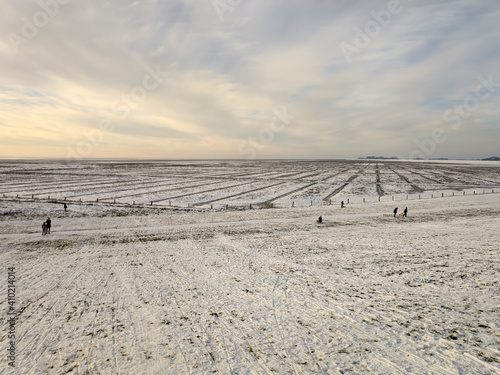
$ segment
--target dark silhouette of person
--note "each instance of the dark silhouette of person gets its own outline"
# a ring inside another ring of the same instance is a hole
[[[322,223],[322,217],[321,215],[318,219],[318,223]]]
[[[45,235],[47,231],[47,227],[46,224],[47,226],[46,222],[43,222],[42,227],[42,235]]]
[[[403,216],[406,217],[407,217],[408,209],[407,207],[406,207],[403,212]]]
[[[49,216],[46,221],[47,233],[48,234],[50,234],[51,226],[51,220]]]
[[[64,204],[64,209],[66,213],[67,211],[67,206],[65,202]]]
[[[396,217],[398,209],[397,207],[396,207],[393,212],[394,213],[394,217]]]
[[[341,208],[344,208],[344,201],[341,201]]]

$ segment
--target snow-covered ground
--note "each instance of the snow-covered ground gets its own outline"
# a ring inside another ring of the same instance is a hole
[[[364,374],[500,374],[500,193],[477,187],[498,180],[498,167],[485,166],[482,174],[464,165],[444,165],[437,169],[425,163],[397,165],[342,163],[331,170],[319,164],[307,174],[300,162],[288,172],[229,163],[225,175],[232,179],[215,181],[220,172],[208,161],[194,178],[230,185],[242,174],[251,174],[250,187],[257,188],[278,182],[290,183],[289,187],[324,181],[276,201],[278,209],[210,210],[205,205],[189,211],[172,207],[115,205],[100,202],[70,203],[65,213],[60,203],[34,199],[0,198],[0,260],[5,288],[0,294],[2,356],[0,360],[0,374]],[[357,174],[355,180],[372,195],[356,195],[354,184],[346,185],[333,205],[294,206],[279,201],[284,199],[309,200],[331,193],[324,183],[341,185]],[[15,369],[8,366],[8,267],[15,267],[16,284],[15,303]],[[39,188],[41,176],[30,172],[31,183],[1,180],[0,186]],[[394,197],[385,194],[378,200],[376,177],[386,192],[388,186],[406,186]],[[424,191],[439,180],[445,185],[462,183],[460,190]],[[41,237],[40,225],[49,215],[52,220],[52,234]],[[143,181],[166,177],[149,164]],[[278,184],[271,195],[263,190],[254,191],[256,202],[282,192]],[[114,179],[141,179],[126,168],[117,173]],[[112,176],[88,172],[88,180],[111,182]],[[422,200],[404,190],[412,184],[422,187]],[[65,169],[55,163],[46,177],[58,186],[52,176]],[[408,217],[392,217],[393,208],[409,209]],[[22,175],[18,167],[4,166],[6,173]],[[343,210],[337,203],[339,199],[351,200]],[[204,199],[216,199],[218,195],[207,191]],[[306,176],[304,180],[287,181],[291,176]],[[316,225],[315,221],[321,214],[325,222]],[[481,185],[473,185],[474,179],[482,179]],[[194,177],[187,172],[184,181]],[[241,185],[234,194],[243,192]]]
[[[202,208],[245,207],[272,204],[279,207],[322,205],[331,201],[337,205],[342,200],[361,198],[366,200],[409,195],[413,198],[421,194],[439,194],[450,195],[468,190],[500,189],[500,164],[495,162],[453,163],[357,160],[319,161],[296,161],[278,160],[256,161],[235,160],[203,161],[128,161],[108,160],[86,161],[68,163],[56,160],[46,161],[14,161],[0,160],[0,197],[74,204],[99,202],[122,205],[152,205],[183,208],[192,207]]]
[[[409,218],[392,217],[393,202],[349,204],[344,210],[334,206],[236,211],[190,212],[128,209],[103,206],[79,206],[65,214],[43,203],[2,202],[4,211],[22,211],[13,215],[4,215],[0,229],[0,260],[7,281],[6,267],[15,267],[17,280],[16,369],[11,371],[3,354],[0,365],[3,374],[187,374],[308,373],[445,374],[500,374],[499,288],[500,195],[492,194],[409,201]],[[48,213],[53,218],[52,234],[42,237],[38,226]],[[7,348],[7,330],[1,330],[0,345]],[[0,295],[2,312],[6,311],[6,291]],[[318,215],[323,215],[324,224],[314,224]]]

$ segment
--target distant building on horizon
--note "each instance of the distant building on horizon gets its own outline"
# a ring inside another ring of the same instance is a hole
[[[481,160],[486,161],[500,161],[500,157],[494,156],[491,157],[483,159]]]
[[[397,160],[400,158],[396,157],[391,157],[373,156],[368,156],[364,158],[362,157],[357,158],[360,159],[365,159],[372,160],[376,159],[389,160]]]

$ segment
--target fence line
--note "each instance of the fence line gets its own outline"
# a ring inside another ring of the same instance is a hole
[[[30,202],[42,202],[54,204],[100,205],[108,206],[127,207],[143,207],[163,209],[180,209],[192,211],[221,210],[238,209],[238,210],[247,209],[274,208],[325,206],[336,205],[340,206],[342,201],[346,204],[382,203],[408,201],[469,196],[479,195],[494,194],[500,193],[500,188],[494,188],[492,189],[479,189],[475,190],[469,189],[462,191],[453,191],[450,195],[444,192],[438,193],[401,194],[377,196],[352,196],[348,198],[324,201],[323,199],[313,200],[309,198],[298,201],[263,203],[259,204],[254,202],[243,205],[231,205],[224,203],[218,205],[210,204],[210,208],[197,206],[195,202],[182,202],[176,205],[170,201],[163,204],[156,201],[152,201],[137,203],[119,202],[115,199],[111,202],[107,202],[98,198],[94,200],[82,201],[82,197],[78,200],[71,200],[66,197],[58,198],[37,198],[33,195],[29,196],[10,195],[2,194],[1,199]]]

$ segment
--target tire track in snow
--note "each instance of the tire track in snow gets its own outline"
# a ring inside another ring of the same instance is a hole
[[[250,250],[244,246],[243,247],[240,243],[237,247],[234,242],[228,240],[226,237],[220,238],[226,246],[227,245],[234,249],[236,252],[245,254],[244,260],[257,255],[255,251]],[[280,357],[284,364],[290,366],[291,363],[289,357],[282,355],[283,347],[280,350],[275,343],[270,341],[270,338],[267,338],[269,345],[273,348],[276,355]],[[239,326],[238,330],[246,336],[250,336],[250,333],[258,335],[257,331],[255,329],[250,332],[246,331],[247,326]],[[241,275],[244,267],[249,265],[237,266],[236,270],[231,269],[232,274]],[[274,289],[275,282],[274,280],[271,285]],[[261,358],[255,358],[260,362],[261,362]],[[266,262],[260,262],[263,266]],[[247,277],[252,277],[252,275],[247,275]],[[271,301],[273,300],[271,291]],[[266,352],[269,357],[270,353]],[[248,346],[250,344],[247,339]],[[265,368],[269,370],[269,366]],[[254,264],[254,261],[250,262]],[[274,273],[277,271],[273,271],[273,275]],[[270,309],[272,310],[272,304]],[[272,315],[272,311],[268,311],[271,313]],[[293,368],[293,364],[291,367]],[[266,315],[266,313],[263,314]],[[248,321],[248,319],[245,320]],[[279,337],[279,331],[278,334]]]
[[[84,353],[87,351],[86,360],[88,365],[89,354],[94,342],[94,338],[102,328],[95,333],[96,327],[102,327],[100,323],[103,317],[101,305],[105,305],[102,301],[102,297],[107,288],[111,275],[101,271],[96,279],[88,280],[88,278],[80,279],[74,297],[66,299],[68,303],[62,307],[66,308],[71,303],[77,300],[75,297],[80,297],[79,304],[74,312],[75,315],[81,306],[82,308],[76,321],[80,321],[83,316],[87,317],[95,310],[90,326],[95,330],[86,336],[90,337],[90,342],[75,336],[71,337],[76,343],[78,350],[70,352],[69,356],[67,353],[70,347],[63,347],[59,354],[60,358],[65,357],[61,363],[61,367],[67,367],[67,370],[76,369],[81,365],[80,361],[77,367],[75,360],[77,353]],[[102,259],[98,256],[107,249],[102,245],[96,245],[95,250],[92,255],[88,257],[93,261],[85,266],[87,271],[96,268],[96,259]],[[67,338],[62,334],[62,330],[72,319],[68,319],[61,325],[58,336],[52,339],[58,342],[61,339]],[[82,299],[82,292],[81,288],[82,284],[89,287],[89,291]],[[116,268],[112,265],[111,269]],[[91,273],[85,272],[84,275]],[[103,330],[106,335],[107,333]]]
[[[276,305],[276,291],[282,272],[284,268],[284,263],[282,268],[279,272],[275,283],[273,288],[272,295],[272,300],[273,314],[276,325],[280,334],[284,350],[287,356],[290,360],[289,362],[292,366],[292,368],[296,374],[300,373],[304,373],[304,371],[296,366],[298,361],[299,361],[298,357],[290,353],[288,346],[285,342],[285,338],[281,321],[282,320],[278,321]]]
[[[24,353],[28,351],[35,356],[33,362],[36,364],[48,348],[43,345],[48,340],[54,340],[54,322],[56,318],[55,314],[65,308],[79,293],[77,290],[70,295],[68,299],[57,299],[56,304],[51,305],[49,309],[45,311],[41,317],[25,330],[26,334],[21,337],[19,341],[20,343],[24,341],[24,336],[29,334],[33,336],[32,340],[28,342],[24,348],[20,350]],[[80,264],[76,266],[77,272],[70,269],[52,284],[46,292],[36,298],[32,303],[42,301],[50,292],[59,293],[63,288],[67,288],[75,283],[73,282],[85,274],[87,261],[90,255],[87,255],[81,258]],[[40,335],[32,334],[38,332],[38,327],[43,325],[41,323],[46,321],[52,311],[52,317],[47,321],[50,328],[50,332]],[[39,304],[30,316],[32,316],[41,308],[42,304]],[[61,337],[61,333],[59,330],[57,337]],[[41,280],[49,279],[46,275]],[[60,320],[62,315],[56,317]],[[31,373],[37,369],[34,367]],[[39,285],[37,289],[41,287]]]
[[[227,316],[234,316],[236,319],[230,325],[222,321],[226,328],[235,338],[241,336],[243,344],[239,345],[243,348],[245,344],[247,346],[250,352],[251,357],[262,369],[265,373],[270,374],[272,373],[272,369],[268,368],[273,364],[268,364],[263,361],[261,356],[253,352],[253,348],[257,347],[261,350],[259,343],[250,342],[250,338],[254,338],[259,336],[259,333],[253,324],[250,330],[250,318],[243,319],[243,317],[238,318],[237,316],[233,314],[233,310],[229,311],[226,305],[232,303],[234,304],[234,296],[233,299],[220,305],[219,309]],[[223,236],[218,238],[221,245],[230,247],[236,252],[243,251],[245,254],[244,260],[255,256],[255,251],[245,251],[249,249],[242,249],[241,246],[237,246],[225,237]],[[237,274],[239,277],[243,277],[243,268],[250,266],[246,264],[240,265],[228,260],[230,267],[224,274],[228,277]],[[274,349],[274,353],[278,356],[286,363],[288,362],[280,353],[280,351],[271,340],[271,338],[266,336],[269,345]],[[226,288],[221,295],[228,295],[235,290],[230,287]],[[267,350],[265,353],[270,357],[271,353]],[[241,323],[245,320],[245,324]],[[249,292],[247,291],[247,297]],[[266,313],[263,314],[265,317]]]
[[[211,288],[201,280],[197,279],[195,285],[191,280],[191,274],[182,261],[181,264],[177,264],[175,273],[179,272],[178,277],[186,286],[187,288],[184,293],[190,292],[190,297],[188,296],[185,298],[194,300],[194,297],[200,297],[191,291],[195,290],[199,291],[203,289],[204,300],[208,300],[212,302],[217,302],[218,300],[213,298],[210,293]],[[234,329],[227,325],[224,319],[217,316],[216,322],[218,326],[221,326],[227,330],[229,334],[227,335],[222,334],[223,342],[224,347],[220,347],[223,349],[215,353],[229,353],[232,351],[227,349],[226,339],[232,342],[232,346],[237,349],[239,344],[235,341],[238,336],[244,337],[241,331],[236,330],[237,335],[233,334],[235,333]],[[222,311],[223,316],[231,316],[230,312],[225,308],[223,303],[218,305],[217,311]],[[265,367],[261,360],[257,359],[258,363],[266,373],[271,373],[268,368]],[[208,332],[205,325],[202,322],[202,318],[200,318],[200,324],[202,328],[202,332]],[[187,246],[189,247],[188,251],[190,252],[198,250],[198,247]],[[228,356],[226,361],[228,368],[232,368]],[[224,290],[220,290],[218,294],[224,297]],[[189,302],[190,308],[194,310],[200,306],[192,306]],[[248,363],[255,365],[254,362],[245,357]],[[210,308],[214,309],[214,304]],[[219,284],[218,289],[222,288]],[[184,300],[184,304],[188,303]],[[172,269],[171,272],[175,272]],[[220,314],[214,313],[216,315]],[[222,327],[221,330],[223,332]]]
[[[232,342],[233,346],[236,350],[235,353],[242,353],[243,357],[239,361],[246,361],[252,367],[260,367],[264,373],[271,374],[272,372],[267,364],[264,363],[261,357],[253,353],[251,348],[256,346],[248,339],[259,335],[255,330],[251,331],[247,330],[249,319],[245,319],[246,325],[242,325],[239,319],[233,319],[229,318],[231,326],[224,317],[226,316],[230,317],[233,316],[232,311],[229,311],[224,300],[224,296],[229,294],[230,290],[224,289],[224,285],[217,284],[217,288],[218,292],[216,297],[210,293],[214,288],[197,278],[196,281],[187,281],[192,279],[192,274],[183,263],[176,267],[177,271],[182,272],[181,279],[188,284],[188,290],[191,291],[195,289],[199,290],[203,287],[204,300],[209,300],[211,304],[210,310],[222,312],[222,318],[217,316],[217,322],[218,326],[222,326],[224,329],[221,328],[222,336]],[[195,246],[188,249],[190,253],[199,251],[199,248]],[[250,353],[244,350],[244,347],[249,348]],[[190,258],[182,259],[187,262]],[[192,282],[195,282],[196,287],[193,286]],[[227,331],[227,335],[224,334],[224,330]],[[233,352],[233,360],[236,359]],[[193,253],[192,257],[197,257]],[[230,368],[229,360],[228,365]]]
[[[371,346],[376,349],[370,354],[379,359],[382,363],[389,364],[391,368],[396,368],[401,373],[407,373],[408,369],[414,367],[417,361],[420,367],[417,368],[417,373],[423,373],[430,369],[434,371],[438,374],[454,374],[455,372],[445,368],[438,364],[430,363],[422,358],[414,354],[412,356],[413,362],[404,361],[404,356],[396,356],[391,351],[376,344],[377,338],[383,337],[385,342],[390,342],[392,337],[403,339],[404,337],[399,330],[391,329],[389,334],[376,326],[371,325],[367,326],[365,322],[351,317],[348,311],[336,304],[332,307],[331,303],[327,304],[321,303],[319,298],[313,298],[307,301],[312,304],[311,308],[302,307],[302,303],[293,303],[292,305],[295,311],[299,311],[302,317],[309,316],[311,321],[316,321],[315,317],[310,315],[310,311],[329,311],[333,313],[342,320],[342,326],[337,325],[336,328],[341,330],[343,326],[346,326],[351,336],[350,340],[354,342],[357,336],[359,337],[368,342],[372,342]],[[402,340],[405,348],[411,347],[413,352],[417,352],[413,338]],[[310,285],[306,280],[299,280],[296,285]],[[401,352],[397,347],[402,343],[395,342],[393,347],[397,348],[395,352]],[[321,283],[322,281],[311,274],[309,276]],[[462,355],[457,352],[452,356],[458,358]],[[397,365],[403,361],[404,369]],[[392,324],[396,324],[393,319],[388,319]],[[317,290],[317,287],[311,286],[311,290]],[[363,317],[369,317],[364,311]],[[373,310],[373,312],[380,314],[380,312]],[[365,327],[364,331],[358,327]],[[319,339],[324,342],[324,337]],[[446,362],[443,357],[442,363]],[[439,357],[434,354],[434,358]],[[354,332],[356,336],[352,336]],[[303,302],[298,300],[296,302]]]
[[[149,336],[149,330],[146,324],[149,316],[146,305],[136,297],[138,290],[136,282],[139,278],[135,273],[133,268],[131,272],[125,272],[126,267],[122,267],[123,271],[117,275],[118,280],[125,291],[125,294],[130,301],[127,312],[133,318],[126,321],[129,323],[137,323],[124,328],[125,330],[134,328],[133,340],[132,347],[128,346],[129,352],[129,356],[131,356],[133,349],[145,355],[146,360],[151,359],[153,360],[153,365],[152,369],[153,373],[157,373],[158,369],[162,367],[159,364],[159,355],[157,349],[153,356],[148,355],[148,348],[141,345],[136,345],[139,343],[147,345],[152,342],[153,342]],[[136,237],[131,237],[130,240],[136,240]],[[138,250],[135,245],[134,248],[142,253],[142,250]],[[125,279],[125,273],[128,277],[128,280]],[[132,278],[133,282],[129,283],[130,278]],[[142,307],[145,307],[144,313]],[[138,294],[142,296],[142,292]],[[150,320],[154,321],[154,319],[148,319]],[[123,263],[125,265],[125,259]]]
[[[162,277],[162,270],[154,260],[150,252],[145,252],[142,248],[142,243],[140,240],[140,236],[136,234],[136,239],[140,245],[137,247],[137,251],[141,253],[142,258],[147,260],[149,264],[149,269],[155,274],[153,275],[158,277],[151,279],[151,278],[146,282],[144,282],[144,285],[154,285],[155,280],[161,280],[166,281]],[[187,350],[178,338],[176,333],[173,337],[177,343],[176,348],[181,355],[184,361],[185,366],[189,374],[193,373],[192,372],[192,366],[191,366],[187,356],[188,351]],[[170,297],[174,300],[174,302],[177,308],[181,313],[181,317],[186,317],[190,315],[185,313],[175,295],[171,293]],[[175,291],[176,289],[171,286],[171,290]],[[163,309],[164,313],[167,309]],[[182,337],[183,340],[186,336]]]
[[[315,316],[310,315],[310,311],[322,311],[327,310],[334,313],[337,316],[346,322],[350,333],[355,332],[360,336],[366,339],[368,332],[359,330],[359,326],[363,326],[364,322],[351,318],[346,310],[342,308],[338,309],[339,305],[336,304],[337,309],[331,309],[330,304],[326,305],[319,303],[320,298],[314,299],[315,298],[308,300],[308,303],[313,303],[312,309],[308,308],[302,307],[301,303],[291,304],[294,310],[298,310],[302,311],[300,315],[302,317],[309,316],[311,321],[316,321]],[[437,373],[448,374],[451,372],[439,366],[435,366],[424,361],[419,357],[414,356],[425,364],[424,369],[428,368],[436,370]],[[398,361],[398,357],[393,356],[390,358],[391,365],[389,366],[398,368],[401,373],[406,373],[406,371],[397,366]],[[369,334],[369,337],[384,337],[379,330],[374,334]],[[301,280],[296,283],[298,285],[312,285],[306,280]],[[323,282],[312,274],[307,276],[313,278],[317,282],[321,283]],[[317,290],[317,286],[312,286],[310,290],[311,296],[313,291]],[[314,336],[318,337],[320,342],[324,342],[324,338],[316,335]],[[387,356],[386,350],[382,353],[377,356]],[[381,361],[386,364],[389,359],[386,358]],[[367,314],[363,314],[363,316],[367,316]],[[375,342],[377,340],[370,340]],[[337,328],[341,329],[338,325]],[[307,334],[311,334],[309,331]]]
[[[101,331],[107,336],[108,336],[103,323],[107,316],[105,316],[107,304],[107,301],[103,299],[103,295],[106,296],[109,292],[108,284],[115,272],[110,272],[107,275],[106,271],[117,270],[116,266],[118,259],[114,256],[114,262],[108,270],[107,266],[101,273],[101,281],[97,284],[100,289],[92,291],[93,299],[87,306],[95,308],[95,313],[93,316],[93,320],[91,325],[94,331],[86,335],[90,337],[90,342],[86,342],[87,355],[86,353],[85,372],[91,370],[98,373],[98,368],[94,368],[97,366],[97,362],[94,362],[94,366],[89,362],[91,358],[99,358],[99,355],[92,355],[92,351],[93,349],[102,354],[102,346],[97,349],[97,344],[101,342],[101,339],[97,337]],[[113,350],[116,354],[116,349],[113,344]],[[80,318],[83,314],[83,310],[80,316]],[[90,309],[86,310],[90,313]]]

